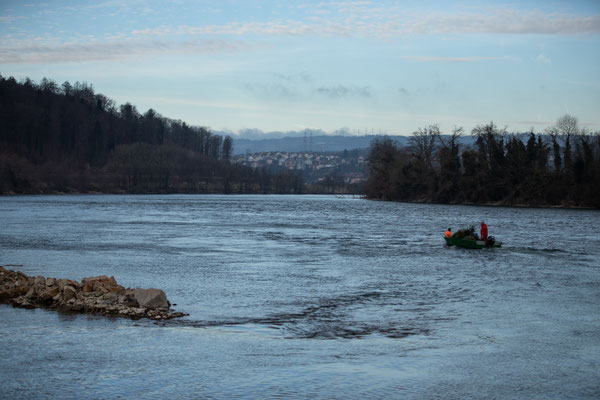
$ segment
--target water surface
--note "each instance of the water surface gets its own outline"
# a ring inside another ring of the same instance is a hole
[[[125,287],[161,287],[177,309],[191,315],[165,324],[81,315],[66,315],[44,310],[23,310],[0,304],[0,397],[5,398],[166,398],[244,397],[253,398],[598,398],[600,392],[600,237],[592,234],[600,224],[599,211],[452,206],[373,202],[351,197],[309,196],[66,196],[0,197],[0,265],[15,264],[26,274],[75,279],[103,274],[112,275]],[[444,247],[443,231],[479,223],[484,218],[495,238],[504,242],[502,249],[469,250]]]

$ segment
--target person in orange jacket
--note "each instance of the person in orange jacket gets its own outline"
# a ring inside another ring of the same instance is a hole
[[[449,229],[445,232],[445,237],[449,238],[453,236],[452,235],[451,228],[447,228]]]

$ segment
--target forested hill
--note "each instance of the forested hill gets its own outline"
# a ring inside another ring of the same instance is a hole
[[[591,133],[579,128],[575,117],[566,114],[542,134],[512,135],[500,130],[492,123],[475,127],[471,133],[474,144],[469,146],[461,145],[462,128],[457,128],[452,136],[442,137],[437,126],[430,126],[417,130],[410,139],[410,145],[406,147],[398,145],[390,138],[384,138],[373,142],[369,155],[369,178],[366,185],[366,195],[371,198],[386,200],[468,204],[585,207],[600,208],[600,136],[598,132]]]
[[[252,139],[234,137],[234,155],[267,152],[307,152],[327,153],[342,152],[345,150],[364,149],[368,149],[372,142],[389,137],[389,135],[368,135],[356,136],[348,135],[344,136],[340,135],[327,135],[323,134],[316,136],[305,137],[301,132],[294,132],[287,136],[274,138]],[[409,146],[409,136],[393,135],[394,141],[398,146]],[[459,143],[463,145],[471,145],[475,141],[469,136],[464,136],[459,139]],[[442,135],[439,136],[443,139],[449,135]]]
[[[115,102],[102,94],[95,93],[93,87],[85,83],[65,83],[61,85],[44,78],[38,85],[28,79],[18,82],[14,78],[0,77],[0,193],[105,192],[161,193],[166,192],[239,192],[244,193],[280,191],[293,193],[302,186],[295,176],[273,177],[257,171],[232,165],[228,162],[233,150],[232,138],[212,134],[207,128],[191,126],[184,122],[163,117],[151,109],[142,114],[130,103],[118,106]],[[273,187],[277,177],[278,188]]]
[[[342,152],[345,150],[360,149],[368,149],[372,141],[381,137],[375,135],[357,136],[322,135],[306,137],[300,134],[297,136],[289,136],[278,138],[252,139],[234,138],[234,154],[242,154],[266,152],[319,152],[323,153]],[[406,138],[398,137],[398,141]]]

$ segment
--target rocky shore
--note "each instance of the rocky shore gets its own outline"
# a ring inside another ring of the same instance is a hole
[[[114,277],[101,276],[85,278],[80,283],[67,279],[46,278],[42,276],[30,277],[19,271],[8,270],[0,265],[0,303],[11,304],[16,307],[31,308],[47,308],[65,312],[75,312],[119,316],[134,319],[146,318],[154,320],[165,320],[185,316],[183,312],[176,312],[170,309],[171,305],[163,291],[159,289],[138,289],[126,288],[118,284]]]

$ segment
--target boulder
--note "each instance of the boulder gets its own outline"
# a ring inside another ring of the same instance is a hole
[[[93,291],[94,287],[94,282],[89,282],[85,283],[83,281],[81,285],[82,287],[82,291],[85,293],[89,293]]]
[[[76,282],[72,280],[68,279],[64,279],[62,280],[64,284],[65,285],[69,285],[77,289],[78,289],[80,285]]]
[[[110,276],[112,277],[103,280],[102,283],[104,286],[108,287],[112,286],[116,286],[118,285],[114,276]]]
[[[63,291],[63,301],[67,302],[68,301],[75,297],[77,293],[76,289],[75,289],[71,286],[64,286]]]
[[[126,290],[123,286],[117,285],[113,286],[111,286],[108,288],[109,292],[115,293],[118,295],[125,294]]]
[[[8,303],[18,307],[32,308],[41,307],[59,310],[72,311],[91,313],[120,315],[134,319],[145,318],[161,320],[184,316],[186,314],[170,312],[170,305],[164,292],[158,289],[138,289],[126,288],[118,284],[114,277],[100,276],[83,279],[81,283],[66,279],[38,277],[29,277],[21,272],[8,270],[0,266],[0,303]]]
[[[0,300],[8,300],[19,296],[24,295],[28,292],[30,288],[26,286],[22,286],[20,287],[16,287],[10,288],[5,290],[0,293]]]
[[[119,296],[115,293],[113,292],[109,292],[102,295],[102,299],[106,301],[115,301],[118,297]]]
[[[74,311],[82,311],[84,308],[83,302],[80,300],[76,300],[73,304],[71,309]]]
[[[169,304],[167,298],[165,294],[162,290],[158,289],[150,288],[152,289],[135,289],[134,294],[135,298],[138,302],[139,306],[152,309],[161,308],[168,308]]]
[[[118,303],[128,307],[139,307],[138,301],[135,298],[133,292],[132,294],[122,295],[118,297]]]
[[[102,276],[93,277],[83,278],[81,283],[83,287],[84,286],[91,283],[92,284],[99,281],[100,282],[110,279],[105,275],[102,275]]]
[[[40,300],[44,302],[47,302],[53,299],[59,292],[59,288],[57,287],[51,287],[46,290],[40,294]]]
[[[26,295],[26,298],[31,299],[37,296],[36,288],[35,286],[31,286]]]
[[[21,296],[11,299],[11,304],[16,307],[20,307],[28,309],[32,309],[35,308],[35,305],[29,302],[28,299],[23,296]]]

